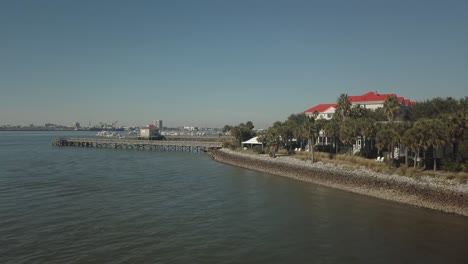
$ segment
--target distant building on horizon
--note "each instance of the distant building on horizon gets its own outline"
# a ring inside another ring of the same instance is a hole
[[[183,130],[193,131],[198,130],[198,127],[189,126],[185,126],[184,125]]]
[[[385,100],[390,96],[396,97],[400,106],[402,110],[406,108],[413,107],[416,103],[395,94],[380,94],[376,92],[369,92],[363,95],[355,96],[348,96],[349,99],[352,105],[360,105],[365,108],[373,110],[383,107]],[[326,104],[319,104],[315,106],[304,111],[307,116],[312,116],[316,111],[318,114],[317,118],[327,119],[331,119],[334,115],[337,107],[337,103],[330,103]]]
[[[158,127],[160,130],[163,129],[163,120],[154,120],[154,126]]]
[[[140,129],[140,138],[145,139],[159,139],[161,136],[159,128],[157,126],[153,125],[150,124]]]

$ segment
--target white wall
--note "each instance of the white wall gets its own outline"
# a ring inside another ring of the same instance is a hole
[[[317,118],[320,119],[326,119],[328,120],[332,118],[334,114],[336,109],[333,107],[331,107],[329,108],[323,112],[319,113],[318,114]],[[314,115],[312,114],[314,113],[308,113],[305,115],[310,116]]]
[[[143,137],[147,138],[151,137],[155,137],[159,136],[159,130],[155,129],[151,130],[150,129],[146,129],[142,128],[141,130],[140,128],[140,136]]]
[[[148,129],[140,129],[140,136],[143,137],[149,137],[150,135],[150,130]]]

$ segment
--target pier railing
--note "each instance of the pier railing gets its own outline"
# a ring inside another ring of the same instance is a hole
[[[52,143],[53,145],[58,146],[92,147],[99,148],[131,149],[146,150],[178,151],[197,151],[195,152],[203,151],[207,151],[210,149],[216,149],[222,147],[223,142],[197,141],[181,141],[159,140],[148,140],[126,139],[104,138],[57,138]]]

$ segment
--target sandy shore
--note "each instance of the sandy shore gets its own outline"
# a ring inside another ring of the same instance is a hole
[[[271,158],[267,155],[260,155],[246,154],[225,149],[210,151],[209,155],[215,160],[225,163],[245,168],[282,176],[348,191],[417,206],[468,216],[468,183],[461,184],[453,180],[439,179],[428,176],[414,178],[373,172],[363,167],[354,167],[329,163],[317,162],[313,164],[286,156]]]

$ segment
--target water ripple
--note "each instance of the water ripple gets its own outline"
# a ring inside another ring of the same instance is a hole
[[[0,263],[270,263],[398,263],[402,262],[447,263],[468,263],[465,251],[468,243],[468,228],[465,218],[374,199],[237,168],[214,162],[202,154],[177,153],[104,149],[58,148],[50,146],[51,136],[29,134],[28,145],[22,142],[21,137],[12,135],[0,139],[0,213]]]

